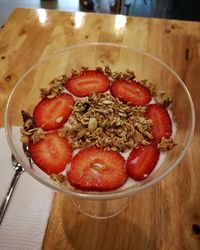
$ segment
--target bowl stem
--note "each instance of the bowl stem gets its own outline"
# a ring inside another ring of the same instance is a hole
[[[121,198],[117,199],[107,200],[90,200],[78,198],[72,197],[74,198],[71,198],[73,203],[79,211],[90,217],[92,217],[98,219],[105,219],[113,217],[121,213],[129,206],[130,198],[130,197]]]

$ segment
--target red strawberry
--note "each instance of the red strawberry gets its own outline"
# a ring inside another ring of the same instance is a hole
[[[80,74],[74,75],[71,78],[67,79],[66,86],[67,89],[76,96],[81,97],[87,96],[91,93],[93,92],[100,93],[104,92],[108,90],[110,86],[110,83],[108,77],[103,73],[98,71],[92,70],[84,70],[86,71],[82,71]]]
[[[106,151],[102,148],[99,148],[95,146],[90,147],[78,152],[72,160],[71,164],[71,168],[67,174],[68,179],[72,186],[78,189],[90,191],[107,191],[115,189],[123,185],[127,179],[126,168],[126,164],[124,159],[118,152],[110,151]]]
[[[63,171],[65,169],[66,165],[70,161],[72,156],[73,150],[66,139],[59,136],[57,132],[53,132],[51,133],[47,133],[44,138],[39,141],[35,143],[32,142],[28,144],[30,153],[32,159],[38,167],[48,174],[58,173]]]
[[[138,148],[132,150],[128,158],[127,163],[127,171],[128,175],[134,179],[134,180],[139,181],[143,180],[148,177],[155,167],[159,159],[160,152],[159,151],[156,144],[145,145],[139,145]]]
[[[117,80],[112,84],[111,88],[111,92],[113,96],[117,98],[117,97],[123,102],[127,104],[134,105],[144,105],[150,102],[151,98],[151,94],[149,89],[138,82],[134,81],[129,82],[125,80]]]
[[[152,125],[152,131],[154,139],[159,143],[161,141],[162,137],[167,138],[168,138],[171,136],[172,132],[172,123],[170,117],[166,108],[160,104],[152,104],[148,106],[147,107],[146,114],[147,118],[152,120],[153,124]]]
[[[54,130],[59,128],[63,126],[63,125],[68,119],[71,113],[73,108],[72,107],[74,103],[74,100],[72,96],[68,94],[62,94],[50,99],[49,98],[45,98],[40,101],[35,108],[33,112],[33,116],[35,123],[36,127],[40,127],[44,129],[45,131]]]

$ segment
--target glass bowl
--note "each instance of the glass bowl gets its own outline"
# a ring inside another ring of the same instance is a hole
[[[127,207],[130,197],[136,193],[152,186],[170,173],[180,162],[184,156],[190,144],[194,129],[195,117],[193,103],[190,95],[185,85],[178,75],[168,66],[153,56],[141,51],[125,46],[115,44],[103,43],[90,43],[62,49],[41,60],[30,68],[20,79],[13,90],[8,101],[5,113],[5,122],[7,138],[10,148],[16,158],[28,173],[39,182],[47,186],[55,191],[64,193],[72,198],[73,202],[83,213],[96,218],[108,218],[120,213]],[[63,187],[50,181],[49,176],[43,172],[35,165],[30,166],[29,160],[25,154],[20,139],[20,129],[23,124],[21,116],[21,110],[25,110],[31,114],[35,106],[40,101],[40,93],[39,89],[48,87],[48,83],[57,76],[62,74],[71,75],[72,70],[80,70],[82,66],[92,68],[108,66],[114,71],[124,72],[128,69],[134,71],[138,80],[146,79],[153,82],[157,85],[158,90],[166,91],[171,97],[173,101],[173,119],[176,124],[176,130],[173,132],[174,140],[179,144],[168,152],[166,156],[158,168],[152,172],[150,176],[143,181],[131,183],[113,191],[105,192],[85,192],[68,187]]]

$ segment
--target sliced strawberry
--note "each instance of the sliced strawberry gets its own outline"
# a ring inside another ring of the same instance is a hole
[[[153,124],[152,125],[152,130],[153,136],[156,141],[156,142],[160,142],[163,136],[166,139],[170,137],[172,133],[172,123],[169,115],[167,110],[163,105],[159,104],[152,104],[148,106],[147,107],[146,114],[147,118],[152,120]]]
[[[150,102],[151,98],[151,94],[149,89],[138,82],[134,81],[128,82],[130,81],[122,80],[117,80],[112,84],[111,88],[111,92],[114,97],[118,98],[123,102],[127,104],[134,105],[145,105]]]
[[[143,180],[148,177],[155,167],[159,159],[160,152],[159,151],[156,144],[152,144],[148,145],[139,145],[138,148],[132,150],[128,158],[127,163],[127,171],[128,175],[134,179],[134,180],[139,181]]]
[[[66,166],[67,163],[71,160],[73,151],[72,147],[71,147],[66,139],[59,136],[57,132],[53,132],[51,133],[47,133],[44,138],[39,141],[35,143],[32,142],[28,144],[30,153],[32,159],[38,167],[48,174],[58,173],[64,170]]]
[[[54,130],[59,128],[63,126],[63,125],[68,119],[71,113],[73,108],[72,107],[74,103],[74,100],[72,96],[68,94],[62,94],[50,99],[49,98],[45,98],[40,101],[35,108],[33,112],[33,116],[35,123],[36,127],[40,127],[44,129],[45,131]]]
[[[91,70],[84,70],[86,71],[82,71],[80,74],[74,75],[71,78],[67,79],[66,86],[67,89],[76,96],[81,97],[87,96],[91,93],[93,92],[100,93],[104,92],[108,90],[110,86],[110,83],[108,77],[103,73],[99,71]]]
[[[126,164],[124,159],[118,152],[110,151],[106,151],[102,148],[99,148],[95,146],[90,147],[78,152],[72,160],[71,164],[71,168],[67,174],[68,179],[72,186],[78,189],[90,191],[107,191],[115,189],[123,185],[127,179],[126,168]]]

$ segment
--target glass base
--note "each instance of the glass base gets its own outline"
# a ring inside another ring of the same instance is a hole
[[[105,219],[113,217],[119,214],[125,210],[129,205],[130,198],[128,197],[124,198],[109,200],[91,200],[76,198],[71,198],[73,203],[78,209],[81,212],[90,217],[100,219]]]

